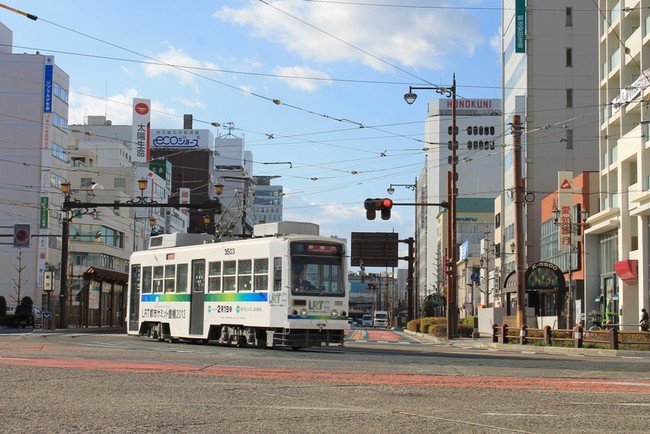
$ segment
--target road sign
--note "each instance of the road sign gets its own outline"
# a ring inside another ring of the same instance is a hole
[[[42,312],[42,318],[45,320],[50,320],[52,316],[51,317],[51,312]]]
[[[30,247],[30,224],[15,224],[14,228],[13,247]]]

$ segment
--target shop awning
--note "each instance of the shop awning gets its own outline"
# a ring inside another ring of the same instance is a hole
[[[625,282],[633,282],[638,281],[638,260],[632,259],[620,261],[614,263],[614,269],[619,278],[621,278]]]

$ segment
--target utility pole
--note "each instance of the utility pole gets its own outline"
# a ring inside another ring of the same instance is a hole
[[[514,150],[513,157],[515,201],[515,245],[516,267],[517,301],[517,325],[520,330],[525,325],[526,321],[525,277],[524,250],[523,206],[523,185],[521,153],[521,119],[520,115],[513,115],[512,123],[513,146]]]

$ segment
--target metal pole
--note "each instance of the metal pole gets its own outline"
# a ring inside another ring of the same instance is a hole
[[[59,328],[63,329],[67,328],[67,306],[68,282],[69,250],[69,210],[67,206],[68,200],[67,194],[64,199],[63,208],[62,234],[61,249],[60,289],[59,302],[59,307],[60,311],[59,316]]]
[[[573,316],[573,296],[572,273],[572,264],[573,242],[573,225],[571,217],[569,223],[569,227],[571,236],[569,245],[568,254],[569,255],[568,262],[568,275],[569,279],[568,288],[568,297],[567,328],[572,329],[575,323]]]
[[[524,260],[524,239],[523,216],[523,184],[522,173],[521,150],[521,119],[519,115],[513,115],[512,129],[514,150],[513,155],[514,163],[513,167],[515,196],[515,239],[516,261],[517,304],[517,325],[520,330],[526,323],[525,277]]]
[[[457,239],[457,224],[456,220],[457,212],[457,136],[456,132],[457,126],[457,120],[456,99],[457,95],[455,74],[454,74],[451,88],[452,96],[452,134],[451,171],[450,214],[449,216],[451,221],[450,232],[450,246],[451,250],[449,254],[451,259],[450,292],[451,298],[453,303],[452,308],[448,313],[448,317],[450,320],[448,327],[448,339],[452,339],[457,336],[458,317],[457,300],[457,262],[458,258],[456,249]]]

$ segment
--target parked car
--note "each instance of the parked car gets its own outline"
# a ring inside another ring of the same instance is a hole
[[[20,305],[15,308],[13,322],[15,327],[19,326],[23,328],[30,326],[34,328],[41,328],[43,319],[42,315],[42,311],[37,306],[33,305]]]
[[[362,318],[362,327],[372,327],[373,325],[373,320],[372,315],[368,314],[364,314]]]

